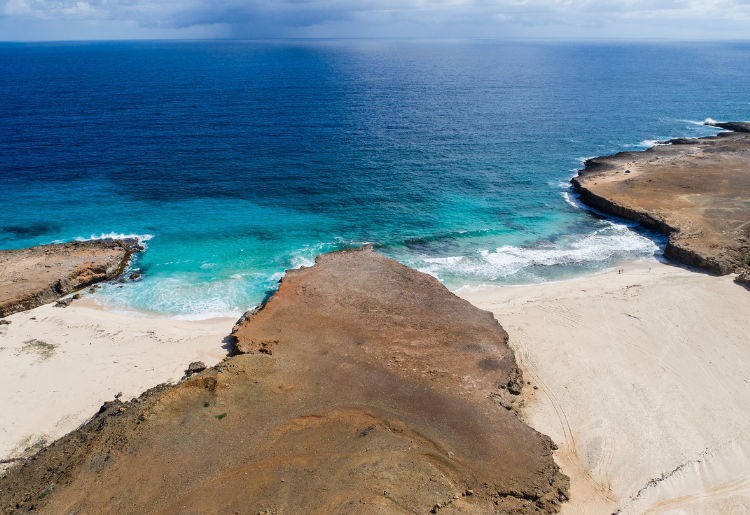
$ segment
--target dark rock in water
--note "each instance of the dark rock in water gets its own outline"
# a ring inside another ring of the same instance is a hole
[[[75,293],[71,298],[75,300],[80,300],[82,297],[83,296],[79,293]]]
[[[93,294],[94,293],[98,290],[95,288],[90,288],[88,291],[88,292]]]
[[[134,273],[130,275],[130,279],[132,280],[136,280],[140,278],[141,276],[142,275],[138,273]]]
[[[750,133],[750,123],[742,122],[708,122],[704,125],[720,128],[731,131],[736,132]]]
[[[191,362],[187,370],[188,374],[192,374],[200,372],[206,369],[207,368],[205,364],[201,361],[196,361],[198,362]]]
[[[33,467],[14,470],[0,492],[0,510],[24,512],[33,501],[41,512],[107,513],[135,505],[134,513],[169,514],[182,512],[185,505],[194,513],[256,513],[270,511],[289,513],[427,513],[437,505],[453,514],[513,513],[519,515],[558,513],[569,484],[553,461],[551,440],[532,429],[490,397],[500,395],[496,385],[522,381],[506,333],[493,317],[452,294],[433,277],[408,268],[367,248],[320,255],[312,268],[288,271],[278,290],[260,309],[243,317],[234,331],[238,353],[210,369],[140,399],[141,403],[110,403],[86,426],[64,438],[58,453],[39,454]],[[42,491],[51,481],[59,485],[50,501],[32,498],[33,492]]]
[[[47,245],[15,250],[0,250],[0,316],[6,316],[16,312],[28,310],[46,303],[52,302],[69,293],[100,281],[110,279],[119,275],[127,264],[132,253],[132,245],[119,240],[97,240]]]

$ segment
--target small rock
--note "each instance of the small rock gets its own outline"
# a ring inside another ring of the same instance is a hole
[[[90,287],[89,291],[88,289],[89,293],[95,293],[96,291],[96,289],[92,287],[91,289]]]
[[[123,278],[122,278],[117,282],[121,283],[125,283],[127,281]]]
[[[472,489],[467,489],[466,491],[466,495],[469,496],[473,495],[474,493]]]
[[[132,280],[136,280],[140,278],[141,276],[142,275],[138,273],[134,273],[130,275],[130,279]]]
[[[81,299],[82,297],[83,296],[79,293],[77,293],[72,296],[72,299],[77,300]]]
[[[510,393],[514,395],[519,395],[521,392],[522,388],[522,384],[518,381],[514,379],[507,384],[507,388]]]
[[[69,297],[70,298],[61,299],[56,302],[55,306],[58,307],[65,308],[67,307],[72,303],[73,299]]]
[[[2,319],[0,319],[0,325],[10,325],[12,322],[8,320]]]
[[[207,368],[205,364],[201,361],[196,361],[198,362],[191,362],[187,370],[187,374],[192,374],[200,372],[206,369]]]
[[[119,399],[122,395],[122,392],[117,393],[114,397],[115,399]]]

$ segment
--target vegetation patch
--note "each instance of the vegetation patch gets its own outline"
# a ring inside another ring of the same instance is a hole
[[[38,355],[39,361],[43,361],[51,357],[54,353],[57,345],[47,343],[43,341],[35,339],[32,339],[25,341],[23,347],[16,354],[25,353],[34,353]]]
[[[224,414],[217,415],[214,417],[220,420],[227,416],[227,413],[222,413]]]
[[[53,483],[45,489],[39,496],[39,499],[42,499],[49,495],[55,487],[56,486],[55,483]]]

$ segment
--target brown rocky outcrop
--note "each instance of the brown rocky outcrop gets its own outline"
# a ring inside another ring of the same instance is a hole
[[[132,253],[142,249],[134,238],[133,240],[99,240],[46,245],[16,250],[0,250],[0,317],[4,317],[16,312],[27,310],[53,301],[69,293],[100,281],[106,280],[119,275],[127,264]]]
[[[513,412],[520,405],[522,380],[503,329],[489,314],[454,296],[435,279],[364,248],[321,255],[314,267],[290,271],[266,305],[242,317],[235,330],[237,354],[216,366],[190,375],[177,385],[149,392],[136,402],[108,404],[93,421],[22,464],[0,481],[0,504],[6,513],[35,510],[41,513],[243,513],[438,514],[556,513],[568,494],[568,481],[553,461],[551,440],[523,423]]]
[[[645,227],[669,236],[664,255],[682,263],[722,275],[743,270],[750,252],[750,124],[731,122],[714,125],[735,131],[704,138],[671,140],[642,152],[626,152],[586,160],[584,169],[570,181],[578,189],[582,202],[605,213],[636,221]]]

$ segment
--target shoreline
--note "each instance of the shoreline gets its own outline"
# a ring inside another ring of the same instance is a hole
[[[743,336],[750,333],[750,312],[744,288],[732,282],[732,276],[717,277],[699,269],[649,258],[627,261],[615,267],[563,281],[522,285],[495,286],[453,293],[477,307],[492,312],[510,335],[509,343],[528,384],[517,407],[521,420],[558,443],[555,461],[571,480],[571,498],[562,505],[561,515],[614,513],[659,514],[659,506],[690,506],[696,514],[739,513],[727,499],[750,505],[750,440],[750,393],[723,399],[717,392],[744,391],[750,354],[742,349]],[[169,318],[144,318],[114,313],[86,298],[63,309],[50,304],[6,317],[13,323],[0,327],[0,387],[18,394],[4,402],[0,414],[0,459],[29,453],[69,433],[94,416],[100,406],[121,391],[123,402],[160,384],[179,380],[190,361],[202,361],[209,367],[221,361],[231,351],[227,339],[237,321],[232,317],[190,321]],[[35,339],[55,346],[46,357],[44,348],[24,349],[24,342]],[[707,352],[732,362],[714,365],[702,363]],[[708,370],[709,381],[699,377]],[[698,500],[698,494],[714,500]],[[714,427],[712,419],[723,421]]]
[[[86,296],[62,309],[51,303],[5,317],[11,324],[0,327],[0,355],[4,356],[0,369],[0,386],[10,391],[13,385],[23,385],[12,391],[22,394],[22,399],[15,398],[15,409],[5,402],[0,413],[0,460],[23,455],[24,448],[42,440],[50,442],[75,429],[95,414],[101,404],[112,399],[121,391],[124,399],[135,397],[157,385],[179,381],[190,362],[203,361],[209,368],[229,355],[232,350],[226,340],[240,317],[216,317],[197,320],[184,320],[152,312],[119,312],[99,303],[92,296]],[[462,298],[506,290],[520,290],[585,282],[620,268],[643,269],[659,265],[690,269],[685,264],[666,265],[655,258],[627,260],[614,267],[563,280],[528,284],[463,286],[451,293]],[[44,393],[44,385],[64,382],[75,376],[64,356],[72,353],[82,360],[76,366],[100,370],[89,377],[78,376],[76,390],[84,391],[62,405]],[[152,374],[133,376],[135,362],[125,374],[116,372],[117,367],[107,367],[118,363],[117,355],[136,353],[140,359],[153,360]],[[113,336],[127,330],[132,334],[122,339],[112,355],[103,355],[97,351],[92,357],[86,353],[85,344],[111,345]],[[27,409],[47,414],[42,418],[34,418],[35,423],[21,424],[22,412]],[[53,345],[55,349],[27,348],[24,342],[35,341]],[[28,377],[37,377],[41,368],[50,371],[47,382],[42,384]],[[169,348],[154,346],[150,343],[162,344],[167,341]],[[81,388],[86,384],[91,384],[91,388]]]

